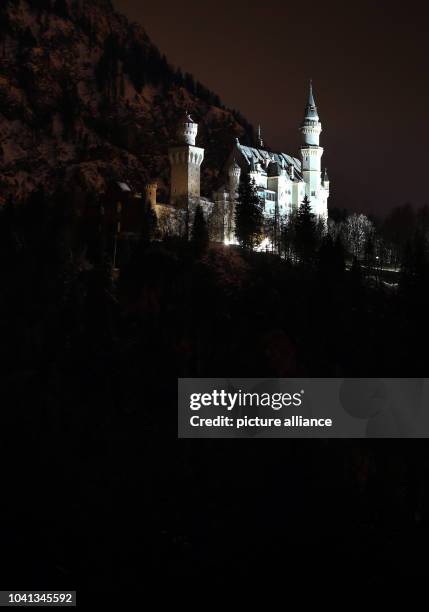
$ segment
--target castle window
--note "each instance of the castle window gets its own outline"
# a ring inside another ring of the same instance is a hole
[[[311,196],[316,196],[316,192],[314,191],[312,191],[311,194]]]

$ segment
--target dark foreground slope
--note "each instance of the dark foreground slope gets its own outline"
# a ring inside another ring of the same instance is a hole
[[[108,268],[75,266],[49,237],[53,226],[49,223],[27,232],[17,220],[10,219],[1,236],[2,258],[1,369],[0,381],[3,392],[1,415],[4,496],[0,511],[4,586],[11,588],[77,588],[82,594],[131,595],[137,602],[141,589],[159,579],[164,585],[176,579],[215,580],[217,585],[260,577],[282,583],[322,585],[389,584],[399,565],[404,580],[422,579],[426,569],[419,562],[428,538],[428,456],[424,443],[280,440],[180,441],[176,439],[176,393],[178,376],[365,376],[424,375],[426,336],[424,294],[403,297],[366,286],[360,277],[350,273],[337,276],[301,269],[264,254],[246,256],[236,249],[212,248],[202,259],[195,259],[186,243],[138,245],[123,264],[120,281],[113,285]]]

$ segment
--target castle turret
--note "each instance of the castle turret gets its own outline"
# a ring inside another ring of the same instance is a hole
[[[262,136],[262,130],[261,125],[258,125],[258,132],[257,136],[258,142],[259,147],[262,149],[264,148],[264,142]]]
[[[238,191],[240,181],[241,173],[241,168],[235,159],[228,169],[229,189],[232,197],[235,197],[235,195]]]
[[[201,165],[204,159],[204,149],[195,146],[198,130],[198,126],[186,112],[184,119],[180,122],[177,134],[178,140],[178,146],[169,148],[169,158],[171,166],[171,204],[181,207],[185,207],[189,205],[192,200],[200,199],[200,171]]]
[[[324,188],[329,190],[329,179],[327,169],[325,168],[323,179],[323,186]]]
[[[177,134],[179,143],[195,146],[198,129],[198,124],[194,123],[188,112],[186,114],[182,122],[180,122]]]
[[[154,209],[157,203],[157,184],[158,183],[154,182],[146,185],[145,189],[146,197],[146,202],[152,206]]]
[[[307,105],[305,111],[304,121],[301,127],[301,131],[303,136],[303,141],[304,145],[319,146],[320,132],[321,134],[322,128],[319,118],[317,108],[314,97],[312,83],[310,80],[309,95]]]
[[[318,216],[327,217],[327,207],[325,194],[322,194],[321,169],[321,160],[323,153],[323,148],[319,146],[320,135],[322,131],[322,127],[314,97],[312,84],[310,81],[309,95],[305,113],[304,121],[301,128],[303,143],[301,148],[302,166],[302,172],[305,185],[305,192],[310,201],[312,207],[313,213]]]

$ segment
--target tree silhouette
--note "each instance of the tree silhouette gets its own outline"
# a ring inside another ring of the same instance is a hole
[[[417,292],[423,291],[426,287],[429,275],[428,241],[422,231],[416,231],[414,238],[406,243],[402,260],[399,284],[400,289],[403,294],[408,294],[411,298]]]
[[[291,214],[281,228],[280,239],[280,254],[287,260],[294,261],[295,251],[295,239],[296,217],[296,212],[292,212]]]
[[[255,181],[250,179],[249,173],[243,173],[241,177],[235,213],[235,229],[236,237],[240,245],[246,249],[252,249],[259,244],[261,237],[263,221],[262,203],[257,192]]]
[[[376,263],[376,253],[375,244],[373,236],[369,234],[366,239],[364,249],[364,261],[367,275],[370,275],[372,273]]]
[[[353,307],[358,307],[362,304],[364,295],[364,286],[362,268],[358,258],[354,256],[353,260],[349,275],[349,287],[350,293],[351,303]]]
[[[191,237],[191,242],[193,250],[196,256],[200,256],[204,253],[207,248],[209,240],[209,236],[208,229],[206,221],[204,217],[203,210],[199,204],[196,208],[192,230]]]
[[[303,201],[297,212],[295,219],[295,249],[301,263],[305,265],[309,265],[313,263],[315,259],[317,244],[317,230],[315,216],[312,212],[310,201],[306,195]]]
[[[345,254],[344,249],[339,236],[335,240],[329,235],[324,237],[318,253],[318,269],[324,278],[328,278],[330,282],[339,281],[343,279],[345,270]]]

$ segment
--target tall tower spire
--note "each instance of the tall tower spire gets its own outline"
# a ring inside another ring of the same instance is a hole
[[[313,92],[312,80],[310,78],[308,102],[305,113],[305,118],[312,119],[319,119],[316,105]]]
[[[261,148],[263,149],[264,148],[264,144],[262,136],[262,131],[260,123],[258,126],[258,143],[260,147]]]
[[[304,122],[301,127],[301,131],[303,136],[304,145],[319,145],[319,139],[322,129],[314,97],[312,82],[310,79],[310,82],[308,100],[305,110]]]
[[[303,177],[306,185],[306,194],[311,203],[314,214],[326,218],[327,216],[327,195],[322,185],[321,166],[321,160],[323,153],[323,149],[319,144],[320,136],[322,129],[314,96],[312,81],[310,80],[308,99],[305,111],[304,121],[301,127],[301,131],[303,143],[301,148],[302,166]]]

